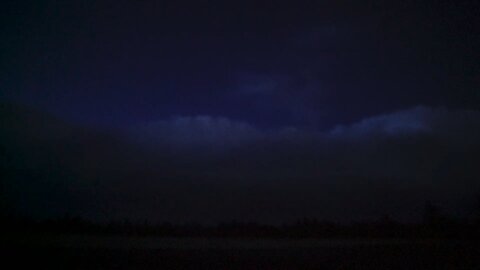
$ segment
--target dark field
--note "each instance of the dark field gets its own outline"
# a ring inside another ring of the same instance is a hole
[[[121,237],[97,237],[71,236],[70,237],[28,238],[3,241],[2,250],[3,264],[11,265],[8,269],[184,269],[407,269],[480,269],[480,246],[474,242],[446,240],[424,240],[420,241],[406,240],[277,240],[243,239],[166,239]]]

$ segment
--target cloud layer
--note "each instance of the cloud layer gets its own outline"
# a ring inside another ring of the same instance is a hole
[[[382,115],[367,118],[348,126],[338,126],[329,133],[334,136],[355,137],[392,136],[413,135],[428,134],[434,136],[439,136],[452,139],[463,140],[467,139],[472,141],[480,136],[480,112],[465,110],[454,111],[443,108],[432,108],[420,106],[410,109]]]
[[[139,142],[152,145],[159,144],[185,148],[204,145],[211,147],[225,147],[238,146],[252,143],[258,141],[279,141],[303,143],[315,141],[321,144],[328,142],[333,143],[340,140],[346,141],[377,140],[400,137],[417,136],[431,136],[449,143],[461,144],[477,143],[480,136],[480,112],[465,110],[450,110],[443,108],[434,108],[418,106],[413,108],[381,115],[369,117],[348,125],[339,125],[327,131],[303,130],[293,127],[285,127],[272,130],[264,130],[246,122],[236,121],[224,117],[202,116],[180,116],[154,122],[145,123],[134,127],[129,131],[129,137]]]
[[[480,191],[478,161],[480,157],[480,113],[475,111],[458,111],[441,108],[416,107],[410,109],[367,118],[347,126],[340,126],[328,131],[303,130],[291,127],[265,130],[248,123],[213,116],[174,117],[133,127],[119,139],[117,134],[106,136],[72,126],[65,127],[39,114],[22,124],[17,112],[7,119],[18,119],[2,129],[2,169],[4,173],[5,203],[17,211],[42,215],[61,215],[66,211],[95,218],[131,218],[176,221],[216,221],[236,219],[281,222],[304,217],[313,217],[342,220],[373,218],[387,214],[406,220],[418,219],[421,215],[421,206],[428,200],[436,202],[452,213],[462,215],[468,204]],[[31,125],[31,119],[38,119],[51,125]],[[62,130],[69,130],[48,140],[45,136]],[[42,140],[36,140],[36,134],[42,134]]]
[[[162,120],[148,123],[134,127],[130,132],[129,136],[137,142],[152,146],[158,145],[176,147],[184,149],[202,147],[212,148],[224,147],[228,148],[237,145],[260,138],[261,132],[247,123],[234,121],[224,117],[198,116],[190,117],[181,116],[175,117],[168,120]]]

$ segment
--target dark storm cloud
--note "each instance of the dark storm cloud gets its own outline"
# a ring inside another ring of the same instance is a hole
[[[262,135],[260,131],[249,124],[244,122],[236,122],[224,117],[213,117],[204,115],[191,117],[182,116],[171,118],[167,120],[156,121],[136,126],[132,128],[130,137],[133,137],[135,141],[152,146],[157,145],[167,145],[185,148],[199,146],[208,146],[217,148],[222,147],[228,148],[232,146],[254,140]]]
[[[445,108],[431,108],[423,106],[419,106],[410,109],[376,116],[367,118],[348,126],[339,126],[330,131],[331,136],[358,138],[367,138],[371,139],[377,136],[427,135],[440,137],[455,143],[467,143],[476,141],[480,134],[480,112],[472,110],[449,110]]]
[[[129,217],[143,219],[181,221],[191,220],[212,221],[235,219],[281,222],[305,216],[338,219],[374,218],[386,214],[408,220],[419,218],[418,208],[427,200],[435,201],[450,212],[460,214],[480,189],[478,179],[480,172],[476,163],[480,156],[480,115],[479,111],[453,110],[420,106],[413,108],[367,118],[353,124],[340,126],[327,131],[305,130],[293,127],[265,129],[248,123],[223,117],[203,116],[180,116],[135,126],[124,136],[104,134],[73,126],[36,111],[7,107],[2,112],[4,123],[2,130],[2,163],[5,207],[39,216],[56,216],[67,212],[102,219]]]
[[[47,1],[8,1],[2,12],[0,98],[30,105],[39,110],[10,109],[2,111],[1,165],[10,206],[33,213],[72,211],[97,217],[103,215],[166,219],[199,219],[260,218],[280,220],[300,216],[339,217],[372,216],[388,213],[404,216],[427,199],[438,199],[452,206],[478,190],[479,130],[478,55],[477,3],[473,1],[424,3],[419,1],[308,1],[300,3],[272,2],[205,4],[195,1],[175,3],[144,1],[87,1],[72,3]],[[111,128],[101,132],[73,124]],[[44,114],[45,110],[61,116],[63,120]]]
[[[415,179],[417,183],[432,181],[432,185],[437,184],[435,179],[447,177],[446,170],[457,167],[457,179],[468,179],[472,181],[480,174],[470,165],[478,158],[480,142],[480,115],[479,111],[459,110],[449,110],[442,108],[432,108],[420,106],[410,109],[368,118],[348,126],[339,126],[329,132],[329,138],[351,147],[352,152],[350,156],[357,159],[357,167],[366,170],[369,175],[381,175],[396,178],[405,177]],[[458,160],[451,164],[447,164],[456,159]],[[462,173],[460,168],[466,168]]]
[[[273,94],[278,91],[282,89],[285,82],[281,79],[277,77],[275,78],[271,76],[263,75],[253,72],[239,72],[236,77],[237,78],[232,87],[233,94],[246,95],[269,95]]]
[[[157,137],[162,139],[150,140],[150,147],[167,146],[188,157],[190,161],[176,168],[183,173],[172,177],[177,183],[192,181],[200,185],[195,196],[205,199],[203,192],[209,195],[207,206],[212,207],[217,199],[243,214],[234,214],[221,211],[217,214],[233,218],[246,218],[272,220],[279,220],[295,216],[312,215],[342,219],[348,217],[373,217],[388,213],[403,219],[419,218],[418,208],[428,199],[437,202],[450,211],[457,214],[480,189],[477,179],[480,173],[475,163],[480,154],[480,115],[479,111],[453,110],[420,106],[400,111],[371,117],[347,126],[340,126],[328,131],[309,131],[296,128],[284,128],[265,130],[254,126],[225,119],[221,120],[205,117],[201,121],[198,117],[184,118],[181,129],[175,128],[179,119],[165,120],[154,129],[148,129],[150,139]],[[190,141],[187,148],[184,139],[203,130],[209,130],[209,137]],[[247,208],[259,200],[264,202],[252,212],[246,213],[240,204]],[[137,136],[141,136],[146,130],[136,129]],[[203,151],[194,158],[192,151]],[[338,215],[338,209],[344,209],[344,215]],[[222,194],[210,194],[209,189]]]
[[[480,114],[476,111],[453,111],[440,108],[417,107],[410,109],[368,118],[347,126],[339,126],[326,132],[288,127],[266,130],[243,123],[236,123],[230,120],[205,117],[195,117],[162,121],[158,124],[148,124],[143,128],[135,128],[130,135],[150,146],[163,146],[183,151],[200,147],[204,154],[220,150],[244,166],[241,171],[233,174],[241,174],[246,171],[254,171],[255,164],[264,164],[265,168],[261,173],[264,177],[273,178],[286,174],[283,170],[288,170],[291,177],[307,178],[316,175],[329,176],[339,174],[350,174],[365,177],[390,177],[394,178],[411,177],[416,179],[430,173],[429,177],[418,181],[430,181],[434,168],[429,166],[439,166],[437,158],[455,153],[460,156],[477,150],[480,136]],[[425,158],[424,163],[434,162],[426,167],[419,166],[418,162]],[[286,161],[288,166],[277,163]],[[327,165],[338,163],[333,168]],[[347,169],[344,172],[336,167]]]
[[[1,98],[33,105],[87,124],[120,127],[127,124],[179,115],[219,115],[263,126],[301,125],[328,129],[340,123],[352,123],[365,117],[416,105],[440,106],[478,109],[477,73],[479,61],[475,54],[478,42],[473,13],[475,3],[442,3],[434,1],[428,5],[413,1],[390,3],[379,1],[308,1],[300,3],[232,3],[217,5],[205,5],[190,1],[184,3],[105,1],[68,4],[48,1],[9,1],[3,10],[2,55]],[[231,95],[232,89],[247,94],[241,97]]]
[[[260,140],[278,141],[281,137],[285,140],[293,140],[299,142],[309,137],[310,141],[333,142],[345,141],[359,142],[367,140],[380,140],[388,138],[399,138],[411,136],[430,136],[442,140],[446,143],[457,145],[475,143],[480,134],[480,112],[472,110],[449,110],[445,108],[434,108],[419,106],[404,110],[370,117],[349,125],[339,125],[327,131],[305,130],[293,127],[283,127],[271,129],[263,129],[242,121],[235,121],[225,117],[199,116],[188,117],[182,116],[137,125],[131,129],[130,135],[141,141],[154,143],[162,143],[174,145],[192,144],[211,144],[224,145],[241,143],[245,144]]]

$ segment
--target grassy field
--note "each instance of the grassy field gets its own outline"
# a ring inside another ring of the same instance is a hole
[[[408,241],[404,240],[317,240],[311,239],[295,240],[241,239],[186,238],[181,239],[167,238],[109,237],[82,236],[78,236],[6,237],[2,243],[3,263],[10,263],[12,269],[90,269],[406,269],[480,269],[480,246],[473,242],[437,240]]]

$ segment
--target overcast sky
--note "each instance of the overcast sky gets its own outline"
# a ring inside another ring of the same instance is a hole
[[[420,105],[478,109],[480,103],[478,70],[480,61],[476,48],[480,47],[477,13],[479,5],[472,1],[430,1],[426,3],[415,1],[303,1],[297,2],[269,1],[214,3],[199,1],[173,2],[159,1],[83,1],[76,3],[47,1],[7,1],[2,8],[2,56],[1,67],[2,99],[18,101],[56,113],[66,118],[91,124],[120,127],[141,121],[155,121],[169,117],[206,115],[231,118],[263,126],[296,125],[319,128],[328,128],[339,123],[349,123],[374,115],[408,108]]]
[[[471,199],[479,191],[477,162],[480,154],[480,53],[479,4],[475,1],[297,1],[247,1],[216,3],[209,1],[92,1],[64,2],[46,1],[6,1],[0,9],[0,95],[4,124],[2,128],[2,167],[10,178],[5,192],[9,208],[34,215],[56,215],[67,212],[99,218],[130,216],[139,218],[183,220],[258,219],[277,221],[305,216],[350,219],[391,214],[408,220],[418,216],[417,208],[427,200],[437,201],[456,214],[465,212]]]

